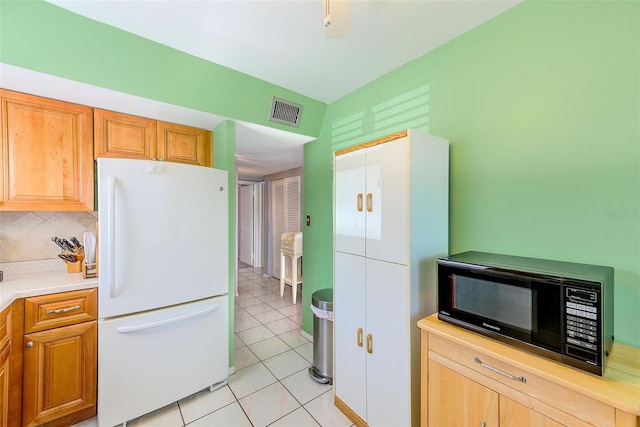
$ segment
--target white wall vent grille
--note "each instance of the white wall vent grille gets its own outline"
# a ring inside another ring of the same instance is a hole
[[[288,125],[295,127],[299,127],[300,118],[302,110],[302,105],[290,102],[273,96],[273,98],[269,120],[275,122]]]

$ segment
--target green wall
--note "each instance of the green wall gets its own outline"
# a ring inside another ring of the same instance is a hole
[[[317,136],[327,104],[263,81],[75,14],[41,0],[0,0],[0,62],[52,75],[150,99],[311,136]],[[235,257],[236,184],[235,173],[235,124],[228,119],[214,129],[214,167],[229,171],[229,247],[230,261]],[[305,109],[298,129],[267,121],[273,95],[304,105]],[[235,263],[230,262],[229,272],[230,366],[233,366],[234,328]]]
[[[450,139],[450,253],[476,250],[613,266],[615,270],[615,336],[618,341],[640,347],[640,57],[640,3],[615,1],[566,2],[528,1],[329,105],[318,140],[305,145],[305,211],[315,218],[331,217],[332,185],[328,170],[332,164],[332,151],[412,127]],[[332,282],[332,224],[322,219],[305,228],[305,303],[312,292]],[[311,331],[311,314],[304,313],[304,330]]]
[[[315,136],[319,131],[326,104],[256,78],[232,70],[73,13],[40,0],[0,0],[0,62],[167,103],[307,135]],[[304,105],[304,109],[299,128],[293,128],[268,121],[273,95]]]
[[[305,292],[302,305],[307,308],[314,290],[332,286],[332,151],[411,127],[448,138],[451,143],[450,247],[451,253],[472,249],[615,266],[616,340],[640,346],[640,213],[640,66],[640,7],[637,1],[528,1],[329,105],[91,20],[39,0],[31,1],[1,1],[0,6],[0,62],[189,108],[318,137],[317,141],[304,145],[304,211],[312,216],[312,225],[305,228]],[[273,95],[305,105],[302,121],[298,130],[266,121]],[[230,161],[230,151],[217,159],[221,141],[235,140],[233,126],[229,122],[216,129],[215,159]],[[311,334],[311,312],[303,310],[303,329]]]
[[[229,289],[229,366],[234,366],[234,325],[236,264],[234,259],[236,252],[236,185],[235,162],[235,153],[236,149],[235,142],[235,123],[227,120],[221,123],[213,130],[214,151],[213,162],[214,168],[228,171],[228,193],[229,211],[228,242],[229,264],[228,269]],[[211,189],[211,191],[216,191],[216,189]]]

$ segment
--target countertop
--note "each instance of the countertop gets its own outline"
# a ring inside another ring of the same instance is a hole
[[[577,369],[541,357],[507,345],[442,321],[435,314],[417,322],[418,327],[426,332],[438,335],[462,344],[467,347],[476,349],[497,359],[505,362],[543,378],[562,385],[575,392],[583,394],[604,403],[623,410],[636,416],[640,416],[640,348],[630,346],[615,342],[605,368],[605,372],[602,377],[582,372]]]
[[[4,279],[0,284],[0,311],[4,310],[17,299],[28,297],[83,289],[94,288],[98,286],[98,278],[83,279],[82,273],[67,273],[66,270],[53,271],[4,275]]]

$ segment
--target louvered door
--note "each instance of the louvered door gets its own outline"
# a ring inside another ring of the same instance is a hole
[[[274,277],[280,278],[280,259],[281,237],[283,233],[301,231],[300,226],[301,211],[300,206],[300,176],[296,176],[272,181],[272,240],[273,244],[272,261],[272,269]],[[287,265],[286,269],[290,269],[290,265]],[[299,272],[301,267],[299,264],[298,270]]]

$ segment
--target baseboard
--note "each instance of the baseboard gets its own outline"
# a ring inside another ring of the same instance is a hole
[[[334,395],[334,404],[349,420],[353,422],[356,427],[366,427],[368,426],[364,420],[359,416],[347,405],[338,397]]]

